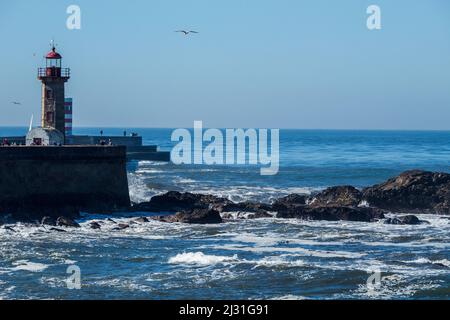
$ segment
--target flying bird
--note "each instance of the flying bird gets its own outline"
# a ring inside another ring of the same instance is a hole
[[[185,35],[187,35],[191,33],[192,33],[196,34],[200,32],[194,31],[178,30],[174,32],[183,33]]]
[[[16,101],[12,101],[11,103],[15,105],[23,105],[21,103]]]

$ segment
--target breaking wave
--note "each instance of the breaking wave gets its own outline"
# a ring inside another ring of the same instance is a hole
[[[182,253],[170,258],[168,262],[172,264],[189,264],[206,265],[210,265],[227,262],[236,261],[237,259],[237,254],[231,257],[227,256],[206,255],[201,252],[194,252],[192,253]]]

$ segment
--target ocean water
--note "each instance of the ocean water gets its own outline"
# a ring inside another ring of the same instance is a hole
[[[277,219],[246,220],[208,226],[169,224],[152,221],[147,223],[130,223],[130,228],[120,231],[112,231],[116,224],[103,215],[85,215],[80,221],[81,229],[68,229],[66,233],[53,232],[44,227],[19,224],[11,225],[12,229],[0,228],[0,298],[27,299],[285,299],[450,299],[450,216],[419,215],[427,224],[416,226],[385,225],[382,221],[375,223],[308,221]],[[128,163],[128,173],[131,199],[136,202],[149,200],[153,195],[173,190],[216,194],[236,201],[253,200],[267,202],[290,193],[309,193],[334,185],[349,184],[362,187],[381,182],[405,170],[416,169],[450,172],[450,132],[280,130],[280,172],[274,176],[261,176],[258,166],[243,165],[237,166],[177,165],[145,161]],[[170,150],[174,143],[170,141],[171,129],[103,128],[105,134],[122,134],[123,130],[141,133],[146,144],[157,144],[164,150]],[[81,289],[67,289],[67,267],[77,265],[81,271]],[[24,128],[0,128],[0,135],[20,134]],[[375,271],[381,281],[374,286],[367,286],[367,280]],[[78,134],[97,134],[100,129],[85,128],[74,130]],[[122,215],[112,218],[117,222],[132,222],[134,217]],[[93,220],[103,223],[101,230],[91,230],[88,224]]]

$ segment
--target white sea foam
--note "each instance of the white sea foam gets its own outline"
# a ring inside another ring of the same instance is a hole
[[[365,200],[361,201],[358,205],[358,207],[368,207],[371,205]]]
[[[224,263],[228,262],[237,261],[237,255],[231,256],[233,257],[227,256],[206,255],[202,252],[191,252],[187,253],[182,253],[170,258],[168,262],[172,264],[183,264],[208,265],[212,265],[220,263]]]
[[[176,182],[184,184],[194,183],[197,181],[192,179],[186,178],[178,178],[176,181]]]
[[[164,172],[163,170],[152,168],[142,168],[135,171],[136,174],[149,174],[160,173]]]
[[[203,194],[211,194],[228,199],[235,202],[252,201],[260,201],[268,203],[276,199],[293,193],[310,195],[314,191],[323,189],[321,188],[298,187],[292,188],[257,187],[249,186],[199,186],[197,185],[187,189],[185,191]]]
[[[277,267],[281,266],[286,267],[302,267],[308,265],[302,260],[288,260],[284,258],[281,256],[270,256],[254,261],[244,261],[247,263],[254,263],[256,268],[257,267]]]
[[[290,295],[279,296],[273,297],[268,300],[306,300],[307,298],[303,296],[294,295],[288,294]]]
[[[418,258],[418,259],[411,261],[406,261],[404,262],[419,264],[433,264],[442,265],[448,267],[450,267],[450,261],[446,259],[435,260],[431,260],[427,258]]]
[[[43,264],[41,263],[31,262],[27,260],[21,260],[13,262],[14,267],[9,269],[15,271],[20,271],[20,270],[24,271],[37,272],[41,272],[49,267],[49,265]]]
[[[351,296],[357,295],[365,298],[374,299],[386,299],[410,297],[414,295],[417,292],[427,290],[432,290],[440,287],[439,284],[428,281],[424,281],[420,280],[415,283],[411,283],[411,280],[407,275],[394,274],[392,275],[382,277],[380,285],[372,290],[368,290],[368,286],[365,284],[358,285],[358,289],[352,292]]]
[[[148,285],[144,284],[137,283],[135,280],[126,278],[116,278],[112,279],[98,280],[92,282],[97,286],[119,288],[131,291],[135,291],[150,292],[152,289],[152,287]]]
[[[165,166],[170,164],[166,162],[153,161],[149,161],[143,160],[142,161],[138,161],[138,165],[141,166],[147,165],[154,166]]]
[[[221,217],[223,218],[227,218],[231,220],[245,219],[249,219],[253,217],[256,214],[253,212],[232,211],[228,212],[224,212],[220,213]],[[268,212],[266,213],[272,217],[269,217],[265,219],[270,219],[275,217],[276,216],[276,212]]]
[[[130,197],[131,201],[136,202],[136,203],[148,201],[150,198],[149,190],[148,189],[143,178],[133,173],[129,173],[128,176],[128,181]]]
[[[296,247],[284,247],[262,246],[252,247],[254,246],[245,246],[230,244],[228,245],[215,245],[209,246],[210,248],[226,250],[237,251],[241,251],[263,253],[293,253],[300,254],[304,256],[309,256],[325,258],[339,258],[354,259],[362,257],[366,255],[366,253],[362,253],[339,251],[335,251],[313,250]]]

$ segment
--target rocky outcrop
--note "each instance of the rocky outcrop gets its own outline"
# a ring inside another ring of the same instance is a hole
[[[450,174],[415,170],[405,172],[383,183],[366,188],[361,191],[351,186],[338,186],[329,188],[313,196],[294,194],[278,199],[271,204],[254,202],[247,202],[235,203],[227,199],[206,194],[183,193],[174,191],[153,197],[150,201],[133,205],[128,211],[135,212],[162,212],[171,214],[150,218],[157,221],[199,224],[220,223],[224,220],[268,218],[275,216],[279,218],[292,218],[308,220],[322,220],[335,221],[339,220],[368,222],[377,221],[385,218],[385,213],[390,212],[397,213],[408,212],[450,214]],[[79,215],[78,209],[67,207],[50,208],[39,211],[39,215],[33,214],[33,221],[37,221],[37,215],[41,224],[53,226],[78,227],[79,225],[74,221]],[[385,219],[386,224],[413,224],[427,223],[412,215],[389,218]],[[125,225],[110,219],[106,219],[115,225],[114,230],[124,230],[132,224],[141,224],[149,221],[148,217],[137,217]],[[94,229],[99,229],[102,225],[93,222],[89,226]],[[3,223],[8,222],[7,215],[3,215]],[[17,219],[20,215],[16,213],[13,217]],[[365,206],[360,205],[364,202]]]
[[[417,216],[411,215],[407,215],[405,216],[390,218],[386,219],[384,223],[386,224],[401,225],[418,225],[423,223],[427,223],[427,222],[420,220]]]
[[[148,202],[141,203],[132,207],[130,211],[139,212],[139,211],[146,212],[175,212],[196,209],[205,209],[222,206],[232,202],[228,200],[210,195],[186,193],[182,193],[174,191],[171,191],[164,194],[155,196]]]
[[[405,172],[383,183],[367,188],[363,190],[363,198],[373,206],[396,212],[408,212],[427,213],[450,214],[450,174],[415,170]]]
[[[211,209],[194,209],[190,210],[178,212],[174,215],[170,215],[153,217],[154,220],[173,223],[174,222],[194,224],[213,224],[222,223],[223,221],[218,211]]]
[[[57,226],[56,225],[56,218],[48,216],[44,216],[46,217],[43,217],[41,221],[41,225]]]
[[[296,208],[278,211],[276,218],[295,218],[305,220],[321,220],[334,221],[343,220],[348,221],[371,222],[377,221],[384,218],[385,211],[380,209],[367,207],[340,207],[336,206],[334,207],[300,206]]]
[[[153,219],[164,222],[197,223],[201,224],[210,223],[221,223],[223,219],[227,220],[246,219],[269,218],[275,215],[270,213],[274,211],[277,218],[295,218],[309,220],[325,220],[334,221],[341,220],[369,222],[384,218],[384,211],[376,208],[357,207],[361,199],[361,193],[353,187],[346,186],[330,188],[318,194],[313,205],[307,205],[307,195],[293,194],[277,200],[271,205],[262,203],[249,202],[235,203],[228,200],[210,195],[174,192],[170,192],[155,197],[149,202],[135,206],[133,210],[139,211],[168,212],[177,210],[176,214],[153,217]]]
[[[101,225],[97,222],[94,221],[89,224],[89,225],[91,229],[101,229]]]
[[[56,221],[56,226],[69,227],[76,228],[80,228],[80,225],[72,219],[67,217],[58,217]]]
[[[130,227],[129,224],[123,223],[121,223],[119,224],[111,230],[116,231],[120,231],[126,229],[128,229]]]
[[[272,205],[272,210],[275,211],[284,210],[289,208],[293,208],[305,205],[308,199],[308,196],[299,194],[291,194],[287,196],[276,200],[275,200],[273,204]]]
[[[40,224],[44,226],[44,225],[56,227],[57,226],[79,228],[80,226],[76,221],[69,217],[61,216],[57,218],[55,218],[51,216],[46,216],[44,217],[43,217]]]
[[[362,198],[362,194],[359,190],[352,186],[337,186],[333,187],[330,187],[316,195],[314,197],[310,203],[311,206],[318,207],[334,206],[355,207],[360,203]]]
[[[140,217],[136,219],[133,221],[140,223],[145,223],[149,222],[149,219],[145,217]]]
[[[54,206],[42,207],[32,207],[24,206],[20,208],[8,209],[0,209],[0,217],[2,214],[2,212],[13,212],[10,218],[15,221],[29,222],[30,223],[39,222],[43,224],[55,226],[56,224],[56,219],[59,217],[66,217],[71,219],[75,219],[79,218],[80,214],[79,209],[72,207],[68,206],[52,207]]]

